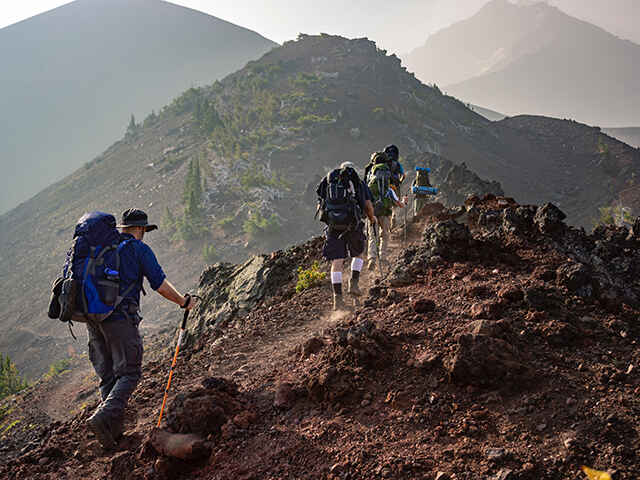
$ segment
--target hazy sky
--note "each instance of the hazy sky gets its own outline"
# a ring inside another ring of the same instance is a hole
[[[255,31],[270,39],[280,43],[296,37],[299,32],[312,34],[321,32],[356,37],[366,36],[377,42],[380,47],[399,54],[405,53],[423,44],[430,33],[474,14],[487,0],[267,0],[177,0],[170,2],[199,10]],[[617,35],[640,42],[640,31],[637,27],[640,16],[640,0],[548,0],[570,14],[597,24]],[[62,0],[0,0],[0,28],[69,2]]]

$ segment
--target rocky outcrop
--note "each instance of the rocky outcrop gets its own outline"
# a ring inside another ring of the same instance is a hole
[[[319,255],[323,240],[318,237],[298,246],[293,247],[285,251],[280,250],[268,256],[264,255],[254,256],[241,265],[218,263],[207,268],[202,274],[200,279],[199,294],[202,299],[197,308],[196,316],[197,321],[189,325],[188,329],[190,342],[207,329],[221,329],[234,319],[242,317],[267,298],[285,292],[287,288],[294,289],[289,283],[296,278],[297,266],[307,264]]]
[[[640,220],[636,220],[632,231],[625,227],[599,226],[591,233],[564,224],[565,214],[551,202],[541,206],[519,205],[512,199],[487,195],[481,199],[477,196],[471,197],[465,202],[466,212],[461,214],[456,210],[446,210],[439,213],[439,218],[452,218],[428,225],[424,232],[422,243],[406,249],[392,268],[389,283],[393,286],[408,285],[439,263],[474,260],[489,260],[503,250],[508,261],[507,245],[530,242],[542,245],[569,260],[552,270],[539,273],[544,280],[555,280],[557,289],[546,286],[533,286],[520,293],[531,309],[541,311],[555,308],[559,304],[563,292],[591,301],[597,301],[614,309],[619,308],[625,303],[635,308],[640,304],[640,237],[635,233],[640,227]],[[495,306],[477,303],[472,310],[473,318],[495,318]],[[460,224],[455,218],[465,222]]]

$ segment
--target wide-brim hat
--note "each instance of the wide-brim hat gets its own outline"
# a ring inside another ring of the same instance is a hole
[[[145,231],[148,232],[158,229],[157,225],[148,223],[148,218],[147,214],[143,210],[133,208],[126,210],[122,213],[122,218],[120,224],[117,225],[118,228],[131,227],[136,226],[145,227]]]

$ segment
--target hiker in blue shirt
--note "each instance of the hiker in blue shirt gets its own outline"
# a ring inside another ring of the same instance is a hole
[[[102,402],[94,413],[87,421],[88,426],[105,448],[114,448],[123,431],[124,415],[127,402],[140,380],[143,350],[143,345],[138,328],[141,318],[139,314],[140,292],[144,293],[143,284],[143,277],[147,279],[151,288],[167,299],[188,310],[194,306],[190,296],[180,294],[168,280],[150,247],[142,242],[145,233],[157,229],[157,225],[149,224],[146,213],[137,209],[128,209],[122,215],[122,221],[118,228],[122,228],[121,241],[127,243],[121,248],[120,261],[120,294],[127,294],[112,314],[99,324],[87,323],[89,342],[89,357],[100,380],[100,390]]]

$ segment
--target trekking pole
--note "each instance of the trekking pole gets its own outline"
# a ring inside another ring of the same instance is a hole
[[[407,241],[407,224],[408,214],[407,210],[409,204],[408,199],[404,207],[404,214],[403,235],[403,245],[405,245]]]
[[[176,365],[181,343],[183,339],[186,328],[187,319],[189,314],[189,310],[185,310],[182,321],[175,351],[170,369],[168,381],[165,391],[162,404],[160,413],[157,425],[158,429],[160,427],[162,418],[168,395],[170,388],[173,373]],[[200,298],[191,294],[190,298]]]

